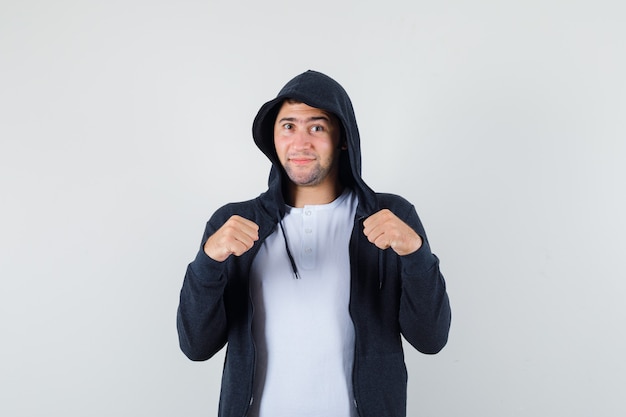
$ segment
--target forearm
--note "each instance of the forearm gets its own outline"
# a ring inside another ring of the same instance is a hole
[[[210,358],[222,348],[226,342],[227,334],[227,323],[223,298],[226,281],[224,265],[209,258],[201,251],[187,269],[180,295],[180,300],[177,315],[177,328],[181,350],[192,360],[205,360]]]
[[[415,253],[402,258],[402,288],[399,319],[402,332],[407,341],[422,353],[437,353],[444,347],[447,342],[451,318],[451,312],[445,282],[439,268],[439,259],[431,253],[427,241],[423,246]]]

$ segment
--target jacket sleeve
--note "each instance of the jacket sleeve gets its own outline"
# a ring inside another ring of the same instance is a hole
[[[451,311],[444,278],[439,268],[439,260],[431,251],[424,229],[414,208],[412,206],[410,212],[405,221],[422,237],[423,245],[414,253],[401,257],[401,279],[402,285],[399,318],[402,333],[406,340],[420,352],[428,354],[438,353],[447,343],[451,319]]]
[[[227,281],[227,261],[217,262],[206,255],[203,249],[204,242],[215,230],[210,221],[207,226],[196,258],[188,265],[180,294],[180,299],[177,314],[177,326],[180,348],[189,359],[196,361],[207,360],[220,350],[225,344],[227,339],[227,323],[224,302],[224,293]]]

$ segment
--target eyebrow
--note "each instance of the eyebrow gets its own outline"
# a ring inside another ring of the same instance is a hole
[[[331,121],[329,117],[323,115],[321,116],[316,116],[310,117],[304,120],[299,119],[295,117],[284,117],[279,120],[278,123],[287,122],[303,122],[301,121],[308,122],[322,120],[326,120],[329,124]]]

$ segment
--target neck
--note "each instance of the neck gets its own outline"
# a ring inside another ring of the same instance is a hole
[[[290,182],[288,188],[287,196],[288,198],[288,203],[293,207],[300,208],[306,205],[318,205],[327,204],[333,201],[340,196],[344,188],[338,181],[332,183],[327,185],[309,186],[299,186]]]

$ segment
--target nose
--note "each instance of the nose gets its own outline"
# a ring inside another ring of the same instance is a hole
[[[308,149],[311,145],[309,133],[303,130],[300,130],[294,134],[293,139],[293,145],[295,149],[299,150],[304,149]]]

